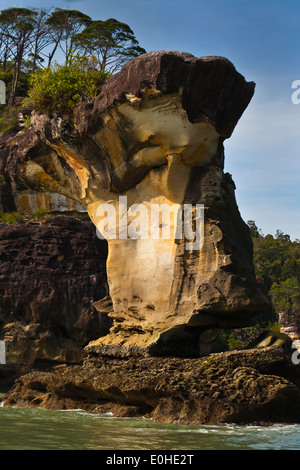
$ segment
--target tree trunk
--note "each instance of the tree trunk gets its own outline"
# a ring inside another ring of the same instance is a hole
[[[37,40],[36,40],[34,53],[33,60],[32,70],[32,74],[34,74],[36,69],[36,65],[38,53],[37,48]]]
[[[49,68],[54,55],[61,40],[63,32],[62,31],[56,39],[55,45],[52,51],[49,55],[48,58],[49,58],[48,62],[48,66],[47,67]]]
[[[6,46],[3,60],[2,69],[5,73],[6,70],[6,68],[8,53],[8,46]]]
[[[13,106],[15,101],[17,86],[19,78],[23,53],[23,45],[22,45],[17,55],[15,65],[14,73],[12,82],[12,86],[8,104],[9,106]]]
[[[12,82],[12,86],[9,98],[8,105],[9,107],[13,106],[15,100],[17,84],[18,80],[19,72],[18,74],[18,69],[17,64],[14,71],[14,73]]]

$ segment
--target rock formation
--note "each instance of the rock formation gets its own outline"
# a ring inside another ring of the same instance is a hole
[[[192,356],[207,353],[220,328],[246,327],[269,303],[256,285],[252,260],[252,244],[248,228],[241,218],[234,196],[235,186],[230,175],[224,173],[224,140],[229,138],[254,93],[254,83],[248,83],[227,59],[219,57],[196,58],[190,54],[162,51],[143,55],[127,63],[119,73],[109,79],[93,102],[79,106],[70,117],[32,113],[32,127],[16,139],[6,162],[6,171],[10,178],[31,189],[42,188],[47,192],[59,194],[85,207],[93,223],[108,240],[107,274],[110,294],[94,303],[97,310],[113,318],[113,325],[108,335],[91,343],[88,347],[109,353],[122,349],[125,354],[133,350],[158,355]],[[190,209],[189,232],[177,229],[184,227],[184,216]],[[150,217],[152,208],[163,210],[159,216]]]
[[[3,221],[0,225],[0,339],[5,341],[7,365],[0,373],[0,392],[7,388],[7,384],[13,384],[15,378],[23,369],[37,363],[47,363],[76,362],[81,361],[84,353],[83,348],[90,341],[107,333],[111,320],[96,311],[93,302],[107,293],[106,265],[107,243],[97,237],[84,207],[76,201],[54,191],[39,187],[31,188],[15,176],[18,172],[18,162],[7,164],[11,146],[17,138],[24,151],[32,146],[31,133],[24,130],[24,122],[31,112],[28,108],[20,107],[18,114],[18,123],[8,132],[3,133],[0,138],[0,210]],[[17,106],[21,106],[20,98]]]
[[[35,407],[54,409],[80,409],[101,413],[109,412],[116,416],[143,416],[158,422],[188,424],[204,424],[237,423],[243,424],[300,423],[300,374],[299,367],[291,362],[291,349],[287,346],[275,345],[275,341],[273,346],[214,354],[200,358],[131,357],[127,359],[118,359],[90,355],[84,359],[83,364],[56,368],[51,371],[32,371],[19,378],[15,384],[3,398],[4,406]]]

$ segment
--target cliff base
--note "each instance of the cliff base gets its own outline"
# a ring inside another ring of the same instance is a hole
[[[146,417],[158,422],[188,424],[197,424],[241,423],[245,424],[300,423],[300,367],[292,362],[292,349],[276,340],[271,346],[212,354],[201,358],[160,358],[135,355],[128,357],[95,356],[90,350],[81,365],[59,365],[47,370],[35,370],[18,378],[13,386],[3,399],[3,406],[32,407],[41,407],[51,409],[81,409],[92,412],[103,413],[109,412],[118,417]]]

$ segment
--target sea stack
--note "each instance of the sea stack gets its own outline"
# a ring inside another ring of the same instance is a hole
[[[17,137],[11,149],[7,164],[13,178],[32,188],[40,188],[60,194],[84,206],[98,231],[108,241],[107,276],[110,295],[94,303],[98,311],[108,315],[114,321],[108,334],[90,343],[86,349],[110,354],[194,357],[209,353],[211,345],[221,329],[248,326],[270,303],[256,284],[253,262],[252,243],[248,226],[242,220],[235,197],[235,185],[230,174],[224,172],[224,141],[230,137],[254,93],[255,84],[247,81],[225,57],[195,57],[190,54],[173,51],[160,51],[144,54],[130,61],[104,84],[99,95],[93,101],[78,106],[72,114],[63,115],[32,113],[31,126],[24,134]]]

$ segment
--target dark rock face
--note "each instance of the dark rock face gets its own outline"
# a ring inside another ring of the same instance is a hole
[[[1,329],[0,337],[6,344],[8,362],[31,362],[42,360],[75,362],[82,360],[82,349],[90,340],[106,333],[108,324],[98,313],[92,305],[93,301],[107,292],[105,266],[107,254],[107,243],[97,238],[93,225],[88,220],[79,220],[66,216],[57,216],[42,223],[26,222],[14,225],[0,224],[0,248],[1,264],[0,287],[0,319]]]

